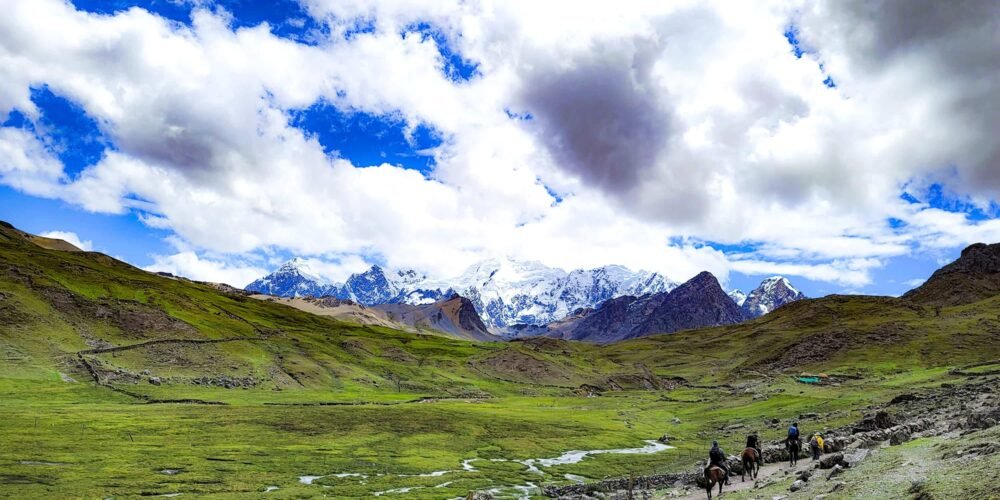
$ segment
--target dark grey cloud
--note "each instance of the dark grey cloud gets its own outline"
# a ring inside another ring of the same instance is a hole
[[[938,121],[951,124],[951,130],[936,137],[944,154],[927,160],[943,163],[932,167],[957,173],[957,178],[950,179],[957,191],[993,197],[1000,195],[1000,142],[995,139],[1000,126],[1000,2],[989,0],[936,1],[932,0],[837,0],[824,3],[803,17],[803,31],[807,42],[818,47],[821,60],[827,48],[841,53],[849,62],[855,79],[873,79],[890,72],[920,74],[922,85],[899,90],[911,93],[913,106],[934,103]],[[910,111],[902,108],[900,114]]]
[[[655,166],[658,157],[667,148],[672,132],[672,110],[663,87],[652,83],[651,69],[657,50],[657,43],[640,39],[626,42],[617,41],[594,45],[591,50],[568,61],[541,62],[525,77],[521,97],[523,107],[535,117],[534,122],[545,144],[561,167],[577,175],[586,183],[616,193],[630,190],[641,178],[643,172]]]

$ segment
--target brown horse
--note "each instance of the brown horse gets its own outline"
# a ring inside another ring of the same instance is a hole
[[[790,466],[794,467],[797,463],[797,462],[801,448],[801,441],[798,439],[788,439],[786,443],[787,450],[789,451],[790,462]]]
[[[709,500],[712,498],[712,490],[715,485],[718,484],[719,493],[720,497],[726,477],[726,472],[721,468],[717,466],[711,466],[705,474],[706,476],[706,489]]]
[[[742,465],[741,480],[745,482],[745,475],[749,472],[752,480],[756,480],[759,471],[758,458],[758,453],[756,449],[752,447],[748,447],[742,452],[741,457]]]

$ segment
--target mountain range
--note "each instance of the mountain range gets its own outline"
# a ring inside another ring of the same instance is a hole
[[[758,317],[786,304],[806,297],[785,278],[777,276],[766,279],[748,295],[739,290],[724,292],[714,276],[706,271],[680,286],[660,274],[643,271],[634,272],[622,266],[611,265],[588,270],[565,271],[533,262],[522,262],[509,259],[490,259],[472,266],[455,279],[435,280],[413,270],[388,271],[379,266],[352,275],[343,283],[327,283],[310,266],[308,261],[296,258],[281,266],[277,271],[250,284],[246,289],[251,292],[282,297],[325,297],[336,300],[339,314],[349,314],[354,320],[367,324],[380,324],[387,321],[401,329],[443,325],[448,335],[481,340],[494,340],[493,333],[509,338],[545,335],[551,337],[605,343],[657,333],[708,326],[727,325]],[[463,311],[463,322],[428,322],[427,318],[453,317],[445,311]],[[467,302],[469,307],[445,307],[444,303],[457,297]],[[363,313],[356,308],[369,308]]]
[[[540,336],[600,343],[610,343],[660,333],[671,333],[681,330],[734,324],[761,316],[786,304],[805,298],[803,294],[794,288],[786,278],[778,276],[768,278],[747,297],[738,290],[725,293],[715,276],[708,272],[703,272],[672,290],[641,296],[622,296],[608,300],[596,309],[580,309],[565,319],[542,326],[524,325],[507,330],[509,336]]]
[[[456,294],[450,297],[432,303],[415,305],[399,303],[366,306],[347,299],[340,299],[328,296],[320,297],[275,297],[267,295],[252,295],[257,299],[281,303],[316,315],[325,316],[363,325],[384,327],[408,332],[441,335],[457,339],[481,341],[498,341],[502,339],[490,333],[469,300]]]
[[[430,278],[425,274],[412,270],[388,271],[376,265],[364,272],[351,275],[344,283],[330,283],[319,277],[306,260],[296,258],[283,265],[273,273],[255,281],[246,287],[246,291],[283,297],[328,296],[352,301],[367,306],[386,304],[429,304],[458,294],[470,300],[486,325],[491,328],[501,328],[517,324],[543,325],[564,318],[577,309],[596,307],[609,299],[625,295],[640,296],[668,291],[678,285],[658,273],[643,271],[634,272],[622,266],[613,265],[587,270],[566,271],[536,262],[526,262],[509,259],[490,259],[471,266],[458,277],[443,280]]]
[[[77,251],[61,241],[37,239],[0,223],[0,378],[5,398],[6,439],[17,449],[40,451],[10,461],[13,473],[24,475],[5,487],[0,480],[0,497],[90,496],[184,493],[230,495],[264,490],[274,479],[286,493],[310,497],[317,490],[339,497],[371,496],[392,489],[412,486],[419,474],[438,476],[439,469],[459,481],[470,471],[459,467],[460,457],[474,457],[489,443],[528,443],[510,456],[557,456],[558,451],[614,446],[600,443],[617,436],[638,441],[631,427],[622,425],[622,414],[652,438],[663,431],[649,424],[677,414],[684,424],[670,429],[675,442],[694,442],[707,434],[717,435],[720,424],[737,422],[723,439],[739,444],[745,435],[739,426],[748,421],[778,421],[769,431],[776,438],[782,426],[802,418],[812,428],[832,428],[845,414],[876,416],[873,404],[883,404],[895,419],[909,403],[927,405],[927,409],[942,403],[932,390],[954,388],[975,379],[981,388],[961,394],[961,413],[944,418],[934,417],[952,444],[957,420],[968,423],[977,443],[994,435],[997,360],[1000,357],[1000,245],[974,245],[904,298],[836,295],[779,305],[760,320],[630,339],[603,346],[538,337],[507,342],[471,342],[395,329],[401,322],[445,328],[449,323],[465,330],[485,327],[476,324],[467,300],[451,297],[422,316],[410,308],[406,318],[378,308],[338,302],[338,298],[259,299],[232,288],[148,272],[96,252]],[[612,298],[601,307],[575,310],[557,323],[603,324],[619,336],[734,321],[745,313],[711,274],[703,273],[669,291]],[[304,474],[362,474],[384,467],[343,468],[338,464],[363,464],[349,450],[370,448],[383,456],[402,455],[396,445],[455,443],[465,448],[429,448],[419,453],[446,457],[415,470],[406,460],[391,481],[371,485],[330,476],[328,489],[295,478]],[[138,481],[107,483],[105,474],[81,483],[85,467],[38,465],[42,460],[64,460],[65,449],[82,456],[76,463],[110,463]],[[318,309],[344,308],[388,321],[380,326],[342,320],[286,306],[285,300],[315,304]],[[843,437],[859,441],[879,432],[876,455],[915,447],[881,445],[899,432],[910,433],[905,424],[858,435],[850,426],[831,441],[844,444]],[[629,473],[636,461],[602,463],[589,456],[595,470],[609,470],[609,476]],[[503,441],[464,438],[465,433],[493,427],[514,438]],[[242,456],[265,457],[260,468],[218,474],[222,462],[227,469],[242,464]],[[784,283],[760,287],[757,304],[777,299]],[[820,385],[794,384],[800,373],[828,373]],[[539,437],[562,436],[550,455],[535,448]],[[316,460],[315,442],[346,442]],[[263,477],[249,487],[244,479],[221,484],[203,478]],[[51,482],[21,482],[45,466]],[[188,482],[162,488],[165,470]],[[474,462],[477,482],[494,461]],[[93,439],[102,446],[75,446],[80,439]],[[66,424],[45,415],[76,415]],[[467,486],[447,490],[447,497],[461,496]],[[982,497],[991,486],[964,497]],[[238,427],[224,425],[237,414]],[[785,492],[793,477],[778,485]]]

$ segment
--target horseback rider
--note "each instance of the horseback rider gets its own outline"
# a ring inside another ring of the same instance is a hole
[[[759,465],[763,466],[762,455],[762,451],[759,438],[756,433],[753,433],[749,435],[748,434],[746,446],[748,448],[753,448],[756,452],[756,460]]]
[[[719,445],[717,441],[713,441],[713,445],[709,452],[709,464],[705,471],[706,477],[711,467],[716,466],[722,469],[725,473],[725,483],[728,484],[728,480],[730,473],[730,471],[726,463],[726,455]]]
[[[786,445],[787,445],[794,441],[799,441],[799,431],[797,422],[794,422],[788,430],[788,436],[786,441]]]

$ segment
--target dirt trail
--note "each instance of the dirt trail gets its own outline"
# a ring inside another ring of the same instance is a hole
[[[809,469],[816,463],[808,459],[800,459],[794,468],[790,467],[787,462],[783,462],[768,464],[761,468],[756,481],[752,480],[748,476],[745,482],[741,481],[739,475],[730,477],[730,484],[723,487],[723,491],[721,496],[717,495],[718,491],[717,486],[713,488],[713,498],[724,498],[732,492],[752,489],[758,483],[762,482],[775,475],[779,475],[786,470],[788,475],[792,475],[795,471]],[[690,494],[673,498],[677,500],[700,500],[708,498],[704,489],[696,489]]]

